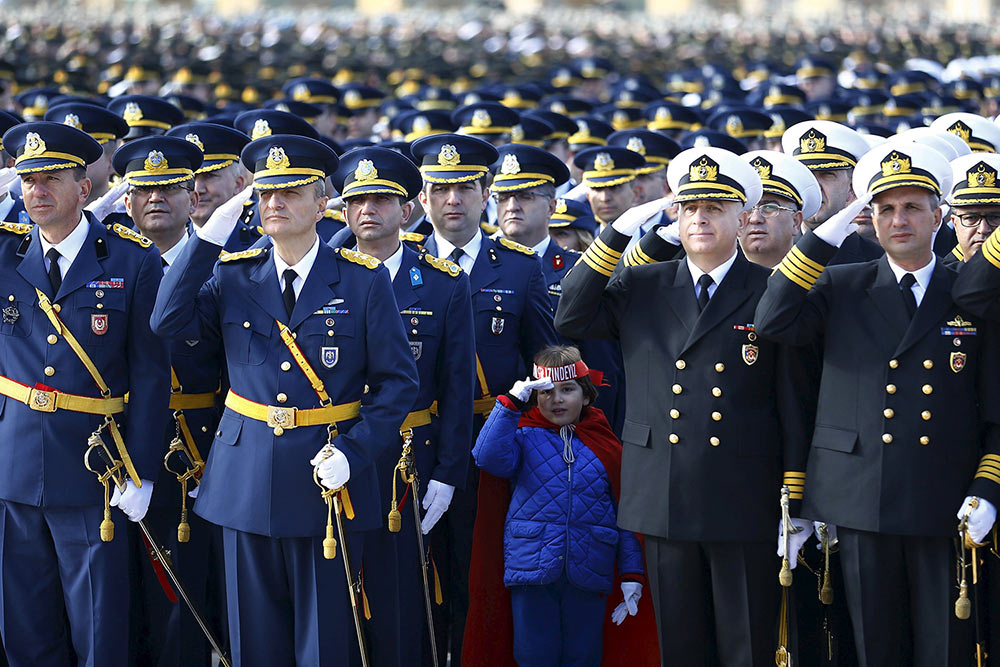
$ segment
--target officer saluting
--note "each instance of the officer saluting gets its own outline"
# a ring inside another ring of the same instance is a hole
[[[457,265],[424,252],[416,252],[400,241],[400,234],[423,182],[419,170],[408,158],[385,148],[360,148],[348,153],[331,179],[345,201],[349,227],[331,238],[331,246],[352,246],[383,261],[390,275],[396,302],[421,382],[402,430],[414,458],[421,497],[414,499],[401,477],[396,465],[401,459],[400,447],[388,447],[376,463],[383,511],[398,511],[399,524],[381,528],[367,541],[364,568],[366,573],[365,588],[371,608],[372,659],[374,665],[410,665],[421,650],[421,637],[428,636],[425,600],[432,599],[433,589],[424,590],[416,530],[426,536],[448,508],[455,489],[466,487],[476,374],[472,308],[467,276]],[[417,501],[427,512],[418,524],[412,506]],[[434,582],[430,572],[426,581]]]
[[[757,328],[760,335],[795,345],[823,341],[823,365],[815,425],[805,477],[802,516],[837,526],[846,593],[860,664],[893,665],[907,651],[899,627],[910,627],[916,665],[963,664],[972,656],[972,643],[955,622],[951,597],[955,569],[952,540],[956,533],[956,512],[968,519],[971,537],[980,543],[994,522],[1000,493],[996,471],[999,426],[996,329],[953,303],[951,293],[957,274],[938,263],[931,249],[932,234],[942,220],[938,201],[951,187],[952,171],[943,155],[917,143],[892,142],[876,147],[858,162],[852,186],[863,197],[803,237],[776,270],[757,309]],[[887,256],[867,263],[824,268],[853,230],[852,219],[869,200],[873,203],[873,223]]]
[[[111,500],[134,521],[143,518],[162,463],[169,375],[166,345],[151,333],[148,322],[161,271],[159,259],[149,240],[122,226],[106,228],[81,210],[91,188],[85,167],[102,156],[102,147],[84,132],[63,124],[41,122],[18,125],[3,135],[3,146],[15,156],[26,209],[37,226],[4,223],[0,232],[0,283],[5,291],[1,330],[7,352],[0,362],[1,464],[7,473],[0,480],[0,496],[4,518],[0,532],[0,567],[4,575],[0,624],[9,659],[12,665],[61,664],[71,655],[82,664],[125,664],[128,616],[127,544],[123,536],[105,543],[103,489],[81,459],[91,433],[100,430],[110,451],[130,462],[127,488]],[[125,393],[142,398],[129,404],[127,421],[121,425]],[[120,524],[117,511],[109,517]]]
[[[375,462],[385,449],[399,442],[399,430],[417,388],[416,373],[387,274],[377,259],[345,248],[335,249],[321,243],[315,228],[327,202],[323,180],[337,168],[337,157],[325,144],[298,135],[270,135],[247,145],[240,159],[254,174],[254,186],[260,193],[261,222],[271,244],[216,259],[238,220],[247,193],[242,192],[218,209],[187,245],[166,276],[151,323],[160,334],[183,340],[222,336],[231,386],[194,511],[223,528],[230,632],[234,664],[348,664],[356,644],[351,595],[345,579],[345,549],[355,565],[361,562],[365,532],[379,528],[381,517]],[[334,509],[323,504],[313,474],[329,489],[340,491],[331,499],[346,526],[348,545],[338,538],[334,554],[323,534],[333,535]],[[348,568],[353,582],[357,568]]]

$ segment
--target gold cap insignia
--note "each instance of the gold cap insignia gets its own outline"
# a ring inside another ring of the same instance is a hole
[[[511,132],[511,141],[514,143],[522,142],[525,138],[525,134],[523,128],[520,124],[517,124],[512,127]]]
[[[585,139],[591,136],[589,125],[585,121],[581,120],[577,120],[577,125],[578,131],[576,136],[580,139]]]
[[[640,155],[646,156],[646,149],[643,142],[641,138],[636,136],[634,136],[629,138],[626,147],[627,149],[640,154]]]
[[[22,153],[22,157],[27,158],[36,156],[45,153],[47,149],[45,142],[38,133],[32,132],[26,134],[24,148]]]
[[[162,152],[153,150],[149,152],[144,162],[144,169],[147,171],[161,171],[168,168],[168,163]]]
[[[597,70],[596,65],[592,60],[587,60],[582,63],[581,68],[581,73],[584,77],[588,78],[592,78],[596,76]]]
[[[133,102],[128,102],[123,111],[123,117],[127,124],[132,124],[143,119],[143,112],[137,103]]]
[[[740,135],[743,131],[743,124],[740,118],[736,115],[730,115],[726,122],[726,132],[732,136]]]
[[[561,114],[566,114],[567,110],[566,106],[560,102],[554,102],[549,105],[550,111]]]
[[[672,122],[672,115],[670,110],[666,107],[660,107],[656,109],[654,117],[656,121],[668,122]]]
[[[258,119],[253,126],[251,133],[251,138],[254,140],[271,135],[272,131],[267,120],[263,119]]]
[[[275,109],[279,111],[290,112],[290,109],[287,104],[283,103],[280,103],[275,106]]]
[[[512,175],[520,173],[521,169],[516,155],[509,153],[504,156],[500,171],[501,174],[508,175]]]
[[[630,122],[630,118],[627,112],[623,110],[619,110],[614,112],[612,120],[612,124],[620,127],[624,127]]]
[[[364,181],[373,180],[378,178],[378,173],[372,161],[368,159],[360,160],[354,172],[354,177],[356,181]]]
[[[476,109],[473,114],[471,121],[471,126],[477,128],[489,128],[492,124],[492,120],[488,112],[484,109]]]
[[[821,104],[818,108],[817,118],[828,119],[832,116],[832,110],[830,106],[826,104]]]
[[[718,176],[718,165],[704,156],[696,163],[691,165],[689,172],[689,181],[716,181]]]
[[[967,174],[967,181],[970,186],[979,187],[995,187],[997,172],[989,167],[984,163],[979,162],[975,170],[970,170]]]
[[[621,92],[619,96],[619,101],[624,102],[632,102],[634,99],[632,92],[627,90]]]
[[[888,177],[900,174],[911,173],[911,161],[909,157],[894,150],[881,164],[882,173],[883,177]]]
[[[701,135],[696,137],[693,143],[693,147],[710,147],[711,145],[710,139],[707,136]]]
[[[43,110],[47,110],[48,106],[48,98],[43,95],[39,95],[34,98],[33,102],[33,106],[37,109]]]
[[[198,135],[193,133],[189,133],[185,135],[185,140],[195,145],[204,152],[205,150],[203,143]]]
[[[413,118],[411,129],[412,132],[417,133],[423,133],[431,130],[431,125],[428,119],[424,116],[420,115]]]
[[[362,97],[359,91],[353,89],[346,92],[344,96],[344,101],[345,105],[351,108],[357,107],[362,102]]]
[[[567,212],[568,208],[565,200],[561,198],[557,200],[554,213],[559,214],[563,214]]]
[[[772,125],[768,132],[775,133],[782,133],[786,130],[786,125],[784,119],[778,114],[772,114],[771,117],[772,121]]]
[[[522,103],[522,98],[519,92],[515,90],[508,90],[505,94],[502,101],[503,105],[516,105]]]
[[[960,120],[950,126],[947,131],[958,136],[966,142],[969,143],[971,136],[971,129]]]
[[[814,129],[810,129],[807,133],[800,138],[800,153],[815,153],[825,151],[826,147],[826,136]]]
[[[599,152],[594,158],[594,169],[599,172],[610,171],[615,170],[615,164],[610,154],[605,152]]]
[[[292,92],[292,99],[299,101],[303,101],[308,102],[311,96],[308,86],[303,83],[301,83],[293,87]]]
[[[73,127],[80,130],[84,130],[82,124],[79,118],[76,114],[69,113],[64,116],[63,124]]]
[[[438,164],[442,166],[456,166],[460,164],[461,158],[455,146],[450,144],[444,144],[441,148],[437,157]]]
[[[431,88],[426,91],[425,96],[425,100],[437,100],[439,97],[439,91],[435,88]]]
[[[751,164],[756,169],[762,181],[770,179],[773,166],[765,160],[757,156]]]
[[[266,169],[270,170],[279,169],[285,169],[290,167],[290,161],[287,156],[283,147],[277,146],[272,146],[269,150],[265,165]]]

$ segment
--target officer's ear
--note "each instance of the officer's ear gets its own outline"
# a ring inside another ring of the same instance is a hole
[[[414,208],[414,203],[412,200],[408,200],[401,203],[401,209],[402,219],[404,224],[409,218]]]
[[[86,203],[92,190],[92,183],[90,179],[86,177],[78,181],[79,191],[79,204],[82,205]]]
[[[132,216],[132,201],[130,192],[126,192],[124,199],[124,204],[127,215],[131,218]]]
[[[426,211],[428,208],[428,204],[427,187],[426,185],[420,189],[417,198],[422,207]]]
[[[199,200],[199,196],[196,189],[192,188],[189,192],[190,207],[188,213],[188,218],[194,213],[197,208]]]

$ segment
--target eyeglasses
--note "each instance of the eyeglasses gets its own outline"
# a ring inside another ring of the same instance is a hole
[[[1000,213],[993,214],[973,213],[965,213],[957,216],[961,225],[966,228],[974,228],[980,226],[984,220],[989,228],[994,229],[1000,226]]]
[[[128,192],[130,196],[137,197],[149,197],[154,190],[160,192],[164,196],[170,196],[183,191],[191,192],[194,189],[182,183],[175,183],[175,184],[140,186],[133,186],[129,188]]]
[[[797,209],[786,207],[773,203],[768,203],[755,206],[751,209],[751,212],[759,212],[761,216],[767,219],[773,218],[781,211],[795,212]]]
[[[513,192],[495,193],[491,196],[497,204],[504,204],[513,198],[521,205],[529,204],[536,199],[551,199],[548,195],[530,191],[531,190],[524,190]]]

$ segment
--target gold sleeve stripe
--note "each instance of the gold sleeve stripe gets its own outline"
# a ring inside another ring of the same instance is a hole
[[[790,471],[785,471],[783,476],[786,480],[791,478],[792,479],[796,478],[803,479],[807,476],[805,472]]]
[[[986,259],[993,265],[998,268],[1000,268],[1000,243],[994,231],[982,246],[983,253]]]
[[[620,257],[610,256],[592,246],[585,253],[613,267],[618,264]]]
[[[613,271],[617,265],[617,261],[611,261],[588,249],[584,255],[587,258],[592,262],[600,265],[609,271]]]
[[[801,278],[796,274],[794,269],[789,267],[786,261],[782,261],[778,268],[778,270],[790,280],[804,289],[808,291],[812,288],[813,284],[811,280]]]
[[[655,263],[656,261],[642,250],[639,245],[635,245],[625,258],[625,266],[635,266]]]
[[[608,277],[612,276],[612,271],[607,269],[596,263],[592,260],[588,254],[583,254],[582,260],[591,268],[595,271],[599,273]]]
[[[795,490],[790,488],[789,493],[789,500],[804,500],[804,492],[801,490]]]
[[[603,252],[614,258],[615,260],[620,259],[622,252],[615,250],[606,244],[601,238],[597,238],[594,242],[592,246],[597,248]]]
[[[993,470],[1000,474],[1000,463],[992,460],[984,460],[980,463],[979,470]]]
[[[802,267],[808,273],[814,274],[817,278],[822,273],[825,267],[812,260],[800,251],[798,247],[793,247],[786,257]]]
[[[1000,475],[982,470],[975,475],[976,478],[990,479],[989,480],[994,482],[1000,485]]]

